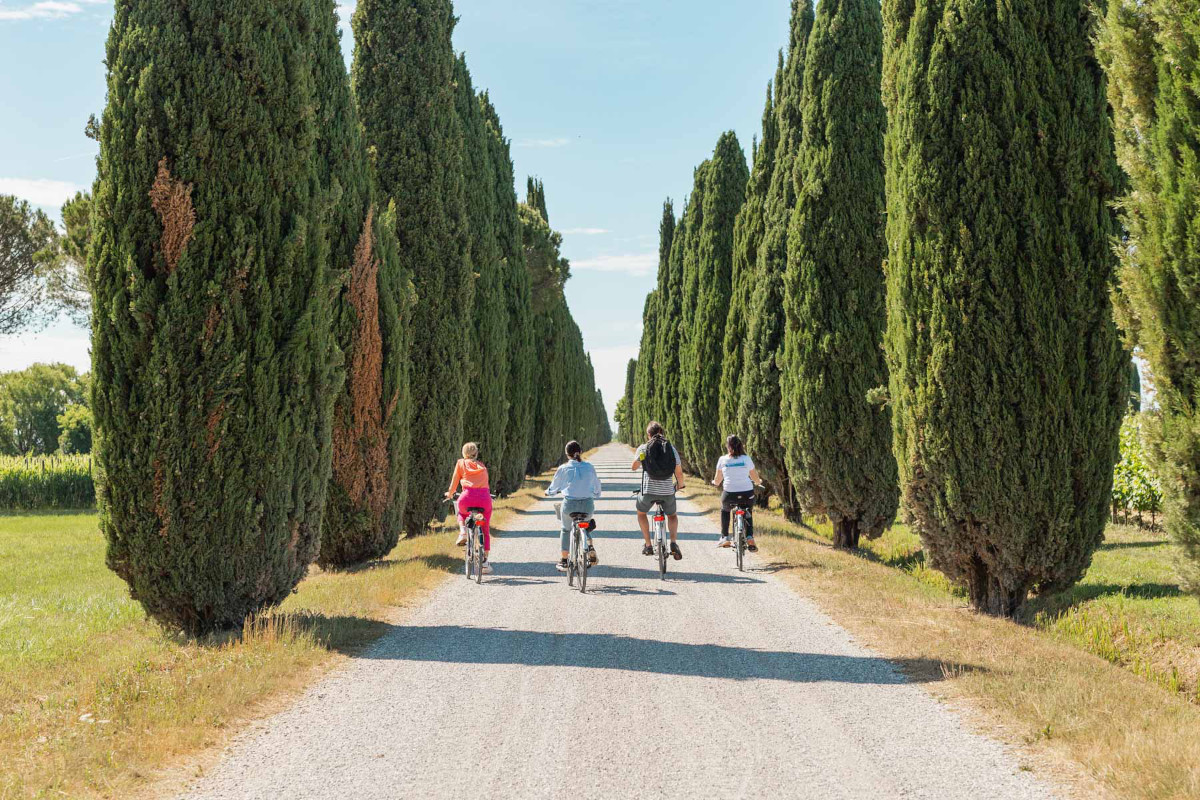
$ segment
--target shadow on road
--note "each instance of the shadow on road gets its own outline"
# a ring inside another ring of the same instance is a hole
[[[533,667],[571,667],[623,670],[656,674],[736,680],[770,680],[811,683],[826,682],[879,685],[941,681],[945,676],[984,671],[981,667],[923,659],[903,659],[762,650],[711,644],[691,644],[594,633],[554,633],[447,625],[400,628],[378,646],[362,654],[361,658],[441,663],[522,665]]]
[[[494,565],[497,577],[526,577],[539,578],[560,576],[552,562],[504,562],[498,559]],[[668,580],[698,583],[713,583],[747,585],[752,584],[762,584],[763,580],[743,574],[727,574],[673,571],[669,569],[667,576]],[[611,578],[653,580],[659,581],[658,568],[635,568],[607,565],[602,561],[600,565],[592,568],[588,573],[598,578]]]

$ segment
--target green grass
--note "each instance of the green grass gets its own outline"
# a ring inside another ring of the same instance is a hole
[[[350,652],[386,632],[395,607],[414,602],[459,565],[450,533],[403,541],[383,563],[352,573],[313,573],[280,610],[249,623],[242,632],[196,641],[169,633],[147,619],[139,605],[129,599],[125,585],[104,566],[104,543],[93,513],[0,516],[0,797],[125,797],[174,761],[222,741],[228,730],[261,710],[261,704],[300,688],[340,653]]]

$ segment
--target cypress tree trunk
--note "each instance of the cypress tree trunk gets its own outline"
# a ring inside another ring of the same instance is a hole
[[[720,138],[710,163],[708,185],[703,197],[703,216],[697,229],[696,254],[691,281],[695,300],[690,329],[691,335],[681,370],[682,393],[685,400],[682,431],[693,469],[708,480],[713,477],[716,460],[725,452],[718,414],[725,328],[731,296],[734,226],[745,197],[749,174],[744,153],[734,133],[729,131]],[[692,305],[685,296],[685,321],[689,316],[686,309]]]
[[[332,406],[336,390],[324,195],[319,176],[317,101],[312,68],[312,3],[287,0],[271,4],[211,0],[184,5],[118,0],[107,46],[108,100],[102,123],[89,276],[93,297],[93,398],[101,528],[108,541],[107,561],[151,615],[168,626],[195,634],[240,625],[245,617],[286,599],[316,556],[330,470]]]
[[[1030,591],[1054,591],[1071,585],[1082,576],[1103,536],[1125,397],[1125,357],[1113,323],[1109,292],[1115,269],[1110,240],[1118,229],[1110,206],[1121,180],[1114,160],[1105,81],[1092,50],[1094,19],[1085,0],[1025,0],[1002,6],[982,0],[885,1],[884,99],[890,116],[886,145],[889,243],[887,344],[895,447],[905,507],[914,516],[932,566],[971,588],[973,605],[983,612],[1014,615]]]
[[[1121,202],[1131,242],[1117,250],[1122,257],[1120,322],[1133,342],[1138,343],[1149,363],[1161,412],[1145,429],[1157,472],[1165,479],[1166,525],[1189,557],[1185,578],[1200,593],[1200,291],[1200,168],[1200,21],[1193,1],[1161,0],[1151,3],[1111,0],[1100,41],[1103,59],[1110,78],[1109,96],[1116,120],[1118,156],[1132,183],[1132,192]],[[1140,400],[1140,382],[1134,395],[1135,370],[1131,375],[1131,396]]]
[[[630,359],[627,365],[625,388],[622,407],[624,414],[622,421],[622,426],[618,434],[622,441],[628,444],[633,443],[631,411],[635,398],[636,388],[636,377],[638,365],[638,359]],[[649,306],[649,297],[647,303]]]
[[[360,0],[353,18],[356,45],[352,76],[368,148],[373,152],[380,190],[395,203],[402,268],[412,277],[417,297],[412,323],[411,360],[420,370],[411,385],[411,460],[404,516],[405,531],[422,534],[439,508],[443,492],[463,439],[464,402],[470,363],[466,330],[471,330],[473,301],[462,167],[464,155],[462,136],[455,108],[455,58],[450,36],[455,22],[450,0]]]
[[[791,480],[806,511],[829,517],[835,524],[837,547],[857,547],[860,533],[876,539],[894,520],[898,503],[897,469],[890,448],[891,431],[887,412],[869,404],[866,394],[886,381],[887,373],[881,345],[885,321],[883,263],[885,257],[883,141],[886,119],[880,96],[882,21],[877,0],[824,0],[819,4],[807,52],[802,101],[803,132],[797,163],[799,194],[790,230],[784,300],[787,322],[783,360],[783,438]]]
[[[780,357],[782,353],[785,326],[783,277],[786,269],[788,231],[797,196],[794,168],[801,132],[800,94],[803,84],[805,56],[814,18],[812,0],[793,0],[788,58],[775,78],[778,139],[775,162],[765,206],[765,228],[763,240],[759,248],[755,284],[750,303],[750,316],[744,372],[738,413],[748,449],[765,480],[780,497],[786,518],[799,522],[802,516],[788,472],[782,440]]]
[[[470,338],[470,368],[464,417],[464,439],[479,443],[482,461],[500,467],[503,462],[509,410],[505,387],[509,372],[509,322],[501,252],[495,229],[494,168],[489,147],[487,125],[464,56],[459,55],[455,68],[458,119],[462,129],[464,148],[463,173],[471,247],[470,252],[474,275],[473,334]]]
[[[508,334],[508,375],[504,385],[508,408],[508,417],[496,491],[508,495],[521,487],[530,456],[534,405],[534,375],[536,356],[534,349],[534,324],[530,280],[527,268],[509,143],[504,136],[500,120],[486,93],[479,100],[486,121],[493,176],[494,201],[492,206],[495,216],[493,224],[502,257],[502,280],[507,304]]]
[[[318,560],[322,568],[340,568],[383,557],[396,545],[401,529],[407,470],[408,346],[405,327],[410,308],[407,276],[401,272],[394,232],[394,213],[380,213],[373,203],[373,184],[342,54],[333,0],[315,0],[316,20],[313,61],[320,129],[318,144],[322,185],[330,194],[330,264],[343,285],[334,303],[333,323],[345,360],[345,381],[335,404],[333,432],[333,469]]]
[[[753,167],[747,187],[745,203],[735,222],[730,302],[726,325],[723,351],[719,409],[720,428],[725,434],[742,433],[743,425],[739,417],[740,398],[745,369],[751,298],[757,277],[758,249],[765,234],[765,211],[766,197],[774,168],[778,137],[772,85],[768,85],[762,123],[762,140],[754,145]]]

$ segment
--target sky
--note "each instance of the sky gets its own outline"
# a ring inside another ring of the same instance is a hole
[[[551,225],[564,234],[564,254],[573,264],[566,298],[583,333],[610,414],[623,391],[626,362],[637,355],[644,298],[654,285],[662,202],[672,197],[678,214],[691,187],[694,167],[710,155],[722,131],[735,130],[749,159],[753,138],[759,130],[767,82],[773,77],[779,47],[786,46],[790,0],[525,0],[456,0],[455,48],[465,51],[476,89],[488,89],[512,144],[519,194],[524,197],[525,175],[536,175],[545,182]],[[0,0],[0,51],[6,58],[0,77],[0,193],[20,195],[56,217],[61,202],[94,179],[96,144],[83,135],[88,115],[102,113],[105,97],[104,47],[112,12],[110,0]],[[63,321],[36,335],[0,338],[0,370],[20,369],[36,361],[59,360],[87,370],[89,363],[87,333]],[[344,21],[343,46],[349,59],[353,45],[348,23],[354,0],[339,7]]]

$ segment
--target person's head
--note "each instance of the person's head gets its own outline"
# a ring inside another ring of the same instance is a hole
[[[729,435],[726,440],[726,444],[728,455],[732,457],[739,457],[745,455],[745,449],[744,444],[738,435]]]
[[[579,442],[572,440],[566,444],[565,452],[568,458],[577,462],[582,461],[582,448]]]
[[[478,458],[479,452],[478,444],[473,442],[468,442],[463,445],[462,450],[462,458],[474,460]]]
[[[651,440],[656,437],[665,435],[665,431],[663,425],[659,422],[655,421],[651,421],[646,430],[646,436],[647,440]]]

